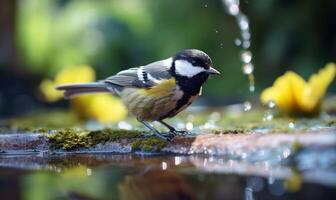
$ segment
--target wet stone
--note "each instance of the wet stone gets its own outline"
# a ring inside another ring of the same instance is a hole
[[[276,159],[280,160],[289,156],[290,152],[300,147],[323,146],[336,146],[336,128],[329,128],[324,130],[314,131],[310,131],[292,134],[282,133],[276,133],[268,134],[249,132],[251,133],[240,133],[236,131],[211,134],[202,134],[194,136],[180,136],[176,137],[170,142],[166,142],[156,138],[151,138],[145,137],[139,132],[129,132],[123,136],[123,132],[104,131],[99,139],[91,137],[98,133],[84,132],[79,135],[73,136],[67,132],[63,132],[59,135],[51,134],[0,134],[0,148],[2,152],[15,151],[40,151],[58,153],[56,152],[82,153],[97,152],[130,153],[137,151],[151,152],[169,154],[180,154],[185,155],[198,154],[218,156],[219,155],[227,155],[239,158],[246,159],[258,158],[263,159]],[[66,133],[66,137],[62,136]]]

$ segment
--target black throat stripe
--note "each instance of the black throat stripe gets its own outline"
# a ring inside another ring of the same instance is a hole
[[[176,104],[176,107],[160,119],[163,119],[169,117],[174,117],[182,107],[188,104],[191,97],[192,96],[186,93],[184,93],[181,99],[178,100]]]

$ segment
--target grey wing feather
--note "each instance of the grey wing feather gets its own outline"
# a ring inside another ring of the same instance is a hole
[[[107,78],[107,79],[103,80],[103,82],[107,83],[111,83],[124,87],[130,87],[147,88],[152,87],[157,84],[157,81],[170,78],[171,76],[169,72],[170,65],[169,64],[168,65],[166,60],[162,61],[158,61],[147,65],[142,67],[131,68],[127,70],[122,71],[113,76]],[[142,69],[139,73],[140,68]]]
[[[159,61],[149,64],[144,67],[145,71],[149,73],[152,76],[157,79],[167,79],[171,78],[171,73],[170,75],[169,71],[171,67],[171,63],[172,62],[166,61],[170,59],[166,59],[166,60]]]
[[[137,73],[138,68],[132,68],[125,70],[121,71],[115,75],[107,78],[108,79],[103,80],[103,82],[111,83],[122,86],[123,87],[129,87],[134,86],[135,82],[138,80]]]

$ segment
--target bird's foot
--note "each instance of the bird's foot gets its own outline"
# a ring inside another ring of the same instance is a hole
[[[160,134],[168,139],[168,141],[171,141],[176,135],[176,134],[169,132],[164,132],[166,133],[162,133]]]
[[[155,137],[157,137],[166,141],[172,141],[172,140],[176,135],[170,132],[166,132],[168,133],[156,133],[146,134],[142,135],[146,138]]]
[[[189,134],[190,134],[190,132],[181,130],[177,130],[173,129],[175,130],[170,130],[170,133],[174,134],[176,136],[185,136]]]

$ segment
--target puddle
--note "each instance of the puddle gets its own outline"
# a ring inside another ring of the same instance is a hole
[[[16,154],[0,155],[0,193],[1,199],[128,199],[226,199],[227,196],[231,199],[277,199],[281,198],[296,199],[300,198],[309,199],[330,199],[336,196],[336,149],[327,149],[311,149],[303,150],[293,157],[271,161],[256,155],[259,159],[250,160],[213,156],[182,156],[178,155],[160,156],[147,156],[123,154],[119,155],[109,154],[60,154],[54,155],[30,152],[30,154]]]

